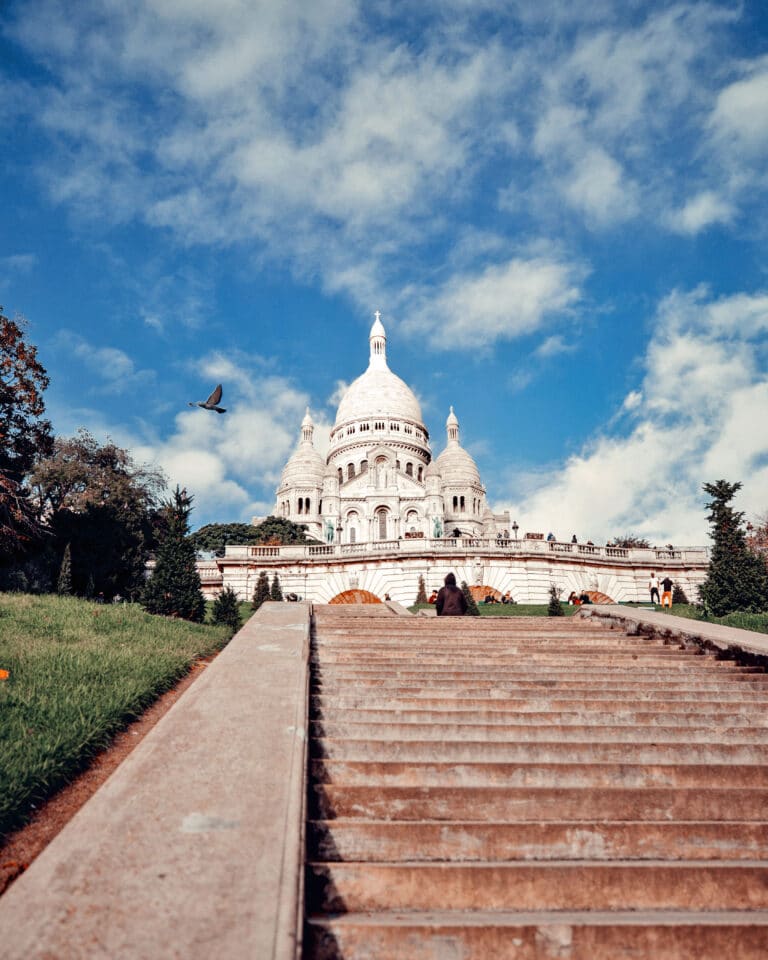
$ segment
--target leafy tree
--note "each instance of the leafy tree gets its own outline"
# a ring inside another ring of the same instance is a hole
[[[243,523],[211,524],[206,525],[191,535],[190,539],[198,552],[209,551],[220,557],[224,555],[226,544],[242,545],[249,545],[269,543],[282,544],[301,544],[314,541],[308,537],[306,526],[295,523],[287,519],[270,516],[257,525]]]
[[[705,483],[702,488],[712,498],[706,505],[710,511],[707,518],[711,525],[710,535],[713,540],[713,544],[707,578],[700,588],[701,601],[707,614],[720,618],[734,611],[759,612],[768,609],[768,571],[762,558],[750,550],[746,540],[746,534],[742,527],[744,512],[734,510],[730,503],[743,484],[719,480],[714,483]]]
[[[424,577],[420,573],[418,580],[417,594],[415,602],[417,604],[424,604],[428,603],[428,598],[426,592]]]
[[[70,543],[75,560],[72,565],[72,584],[75,594],[87,594],[89,581],[93,580],[93,591],[111,597],[118,594],[136,599],[143,588],[146,563],[156,539],[154,521],[165,479],[161,472],[147,466],[137,466],[128,452],[109,441],[100,445],[87,430],[80,430],[73,438],[55,438],[50,455],[40,460],[33,469],[30,480],[38,506],[48,519],[49,528],[55,539],[55,556],[60,556],[65,544]]]
[[[9,562],[19,557],[40,537],[42,532],[25,484],[25,480],[37,457],[48,453],[51,445],[50,423],[43,418],[45,410],[43,394],[49,383],[47,372],[37,358],[37,348],[26,341],[23,321],[16,322],[5,316],[0,306],[0,562]]]
[[[283,601],[283,595],[277,572],[275,572],[273,578],[270,590],[270,599],[273,601]]]
[[[213,602],[211,613],[211,619],[213,623],[220,624],[225,624],[230,627],[233,635],[239,630],[242,623],[239,608],[239,602],[236,594],[230,586],[228,586],[220,592]]]
[[[461,581],[461,589],[467,602],[467,608],[466,615],[471,616],[480,616],[479,610],[472,594],[466,582],[467,581]]]
[[[548,617],[564,616],[564,613],[562,605],[560,601],[560,595],[561,591],[557,589],[555,585],[551,584],[549,592],[549,599],[547,613]]]
[[[607,546],[622,548],[650,548],[650,542],[646,539],[632,533],[627,533],[623,535],[615,537],[607,543]]]
[[[67,543],[65,547],[60,569],[57,585],[57,592],[61,595],[68,595],[72,593],[72,574],[71,551],[71,544]]]
[[[688,604],[689,602],[688,598],[683,588],[676,583],[673,585],[672,596],[672,604]]]
[[[165,506],[167,532],[159,547],[154,568],[144,591],[142,602],[149,613],[177,617],[196,622],[202,622],[205,610],[205,603],[201,589],[201,584],[196,565],[196,557],[194,548],[187,537],[189,518],[193,498],[177,486],[172,498]]]
[[[270,588],[268,576],[266,571],[261,571],[258,578],[252,601],[252,608],[255,612],[266,601],[270,599]]]

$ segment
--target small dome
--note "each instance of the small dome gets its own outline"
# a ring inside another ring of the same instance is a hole
[[[325,472],[325,460],[315,449],[313,443],[314,424],[309,411],[308,406],[301,425],[301,439],[298,446],[287,462],[282,472],[279,489],[301,485],[321,485]]]
[[[466,484],[482,486],[478,469],[473,459],[461,446],[459,440],[459,423],[452,406],[446,421],[447,437],[447,445],[434,462],[442,478],[443,483],[447,485]]]

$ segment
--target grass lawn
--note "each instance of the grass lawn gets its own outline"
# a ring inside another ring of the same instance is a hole
[[[93,756],[106,746],[115,734],[186,673],[194,660],[220,650],[230,638],[226,626],[200,625],[152,616],[133,604],[101,605],[74,598],[0,593],[0,669],[9,671],[8,679],[0,681],[0,836],[23,823],[31,809],[82,770]]]
[[[693,605],[679,604],[673,604],[671,610],[673,615],[701,621],[713,623],[763,633],[768,633],[768,612],[760,613],[751,613],[735,612],[721,618],[711,617],[707,618],[702,615],[700,610]],[[649,605],[638,604],[638,606],[651,606]],[[655,609],[660,610],[658,604]]]

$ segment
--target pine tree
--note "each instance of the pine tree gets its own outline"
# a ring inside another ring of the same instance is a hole
[[[428,600],[426,590],[425,583],[423,575],[419,575],[418,579],[417,594],[415,602],[417,604],[427,604]]]
[[[220,592],[213,602],[211,613],[211,622],[218,624],[225,624],[230,627],[233,635],[239,630],[242,623],[239,608],[239,604],[237,596],[233,589],[229,585]]]
[[[466,581],[461,581],[461,589],[467,602],[467,608],[466,615],[471,616],[480,616],[479,610]]]
[[[72,573],[71,546],[68,541],[65,547],[60,569],[57,586],[57,593],[60,595],[68,595],[72,594]]]
[[[689,600],[683,588],[676,583],[673,585],[672,596],[672,604],[688,604]]]
[[[743,484],[719,480],[714,483],[705,483],[702,488],[712,499],[706,504],[710,511],[707,518],[711,525],[710,535],[714,543],[711,554],[707,578],[700,588],[700,597],[706,614],[716,617],[722,617],[734,611],[761,612],[768,609],[768,573],[763,559],[748,548],[745,532],[742,528],[743,512],[734,510],[730,503]]]
[[[277,572],[275,572],[271,585],[269,598],[273,601],[280,601],[284,600]]]
[[[177,486],[172,499],[164,505],[167,529],[158,549],[155,566],[144,592],[142,602],[148,612],[202,623],[205,612],[205,602],[201,589],[200,577],[197,570],[195,548],[188,538],[190,512],[193,498]]]
[[[560,616],[564,616],[564,612],[560,600],[560,592],[553,583],[550,587],[549,594],[550,597],[547,610],[547,615],[551,617]]]
[[[252,601],[252,610],[257,610],[265,601],[270,599],[270,589],[268,577],[266,571],[261,571],[257,582]]]

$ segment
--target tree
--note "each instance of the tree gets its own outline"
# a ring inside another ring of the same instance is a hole
[[[154,568],[144,591],[142,602],[146,610],[151,613],[181,618],[195,622],[202,622],[205,611],[205,602],[197,569],[195,551],[187,536],[192,497],[177,486],[172,498],[165,505],[167,532],[159,547]]]
[[[65,547],[57,583],[57,593],[60,595],[67,595],[72,594],[72,574],[71,551],[71,544],[67,543]]]
[[[632,533],[627,533],[623,535],[615,537],[605,545],[610,547],[627,548],[650,548],[650,542],[646,539]]]
[[[768,609],[768,571],[762,558],[750,550],[742,526],[744,514],[731,506],[731,501],[742,486],[740,482],[730,483],[725,480],[719,480],[714,483],[705,483],[702,488],[711,498],[707,505],[713,544],[707,578],[700,588],[701,601],[707,614],[716,617],[722,617],[734,611],[759,612]]]
[[[220,624],[225,624],[229,626],[233,635],[239,630],[242,623],[239,608],[239,604],[237,596],[233,589],[229,585],[218,594],[213,603],[211,613],[211,619],[213,623]]]
[[[70,543],[74,558],[71,575],[73,591],[81,595],[86,594],[89,581],[93,579],[93,589],[109,598],[117,594],[136,599],[143,589],[147,558],[155,544],[154,518],[159,506],[159,495],[165,486],[165,479],[160,470],[135,464],[130,454],[109,440],[101,445],[87,430],[82,429],[72,438],[56,437],[50,454],[36,464],[29,478],[38,508],[47,518],[48,527],[54,538],[54,557],[60,557],[66,543]]]
[[[302,544],[315,541],[307,535],[307,529],[305,525],[296,523],[285,518],[270,515],[255,527],[259,537],[257,543]]]
[[[420,574],[418,578],[417,594],[415,602],[417,604],[427,604],[428,600],[426,592],[424,577]]]
[[[47,455],[51,445],[50,423],[43,418],[45,410],[43,394],[49,383],[46,370],[38,360],[36,347],[26,341],[23,321],[16,322],[5,317],[0,306],[0,562],[7,562],[22,555],[42,534],[35,509],[29,498],[25,480],[37,457]]]
[[[551,617],[560,616],[564,616],[564,612],[560,600],[560,595],[561,591],[557,589],[555,585],[551,584],[549,592],[549,599],[547,611],[547,615]]]
[[[683,588],[679,584],[675,583],[673,586],[672,595],[672,604],[688,604],[689,602],[688,598]]]
[[[461,581],[461,589],[467,602],[467,608],[466,615],[473,616],[480,616],[479,610],[466,581]]]
[[[270,590],[270,599],[273,601],[283,601],[283,595],[277,572],[275,572],[273,578]]]
[[[266,601],[270,599],[270,589],[268,576],[266,571],[261,571],[258,578],[252,601],[252,608],[255,612]]]

